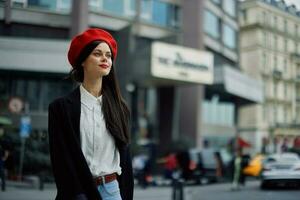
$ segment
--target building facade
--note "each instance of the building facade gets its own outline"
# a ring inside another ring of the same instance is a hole
[[[240,41],[241,61],[241,65],[244,71],[251,76],[261,80],[264,84],[264,95],[265,99],[264,103],[247,107],[241,110],[241,117],[239,125],[244,135],[251,138],[257,143],[256,152],[265,151],[279,151],[284,142],[291,146],[295,137],[300,136],[299,121],[299,64],[300,42],[300,13],[294,5],[287,6],[284,1],[262,0],[249,0],[241,3],[240,14],[241,37]]]
[[[260,82],[244,74],[239,64],[238,25],[237,21],[238,1],[234,0],[191,0],[187,1],[173,0],[73,0],[9,0],[0,2],[0,85],[1,95],[0,114],[7,116],[13,120],[15,131],[19,131],[20,119],[24,114],[31,117],[32,132],[38,135],[47,135],[47,108],[50,101],[57,97],[65,94],[76,86],[67,78],[70,68],[66,58],[68,47],[71,37],[89,27],[103,28],[111,32],[118,42],[119,50],[116,66],[122,92],[132,110],[132,136],[136,144],[156,143],[162,152],[169,149],[173,141],[182,142],[191,147],[201,147],[204,139],[208,141],[217,148],[224,147],[232,137],[237,135],[237,124],[240,108],[263,100]],[[15,99],[21,99],[22,105],[15,109]],[[161,54],[158,49],[165,49]]]
[[[254,78],[246,75],[240,65],[239,44],[239,34],[238,15],[239,1],[231,0],[227,1],[215,0],[205,1],[203,22],[204,32],[204,44],[206,50],[213,52],[214,56],[214,65],[215,69],[214,80],[214,84],[210,86],[205,86],[205,101],[202,102],[202,108],[203,124],[202,129],[203,139],[209,141],[213,147],[226,148],[231,139],[239,135],[237,124],[240,117],[239,112],[240,109],[255,102],[263,102],[262,89],[262,83]],[[243,138],[248,140],[250,138]],[[254,141],[248,141],[252,143]]]

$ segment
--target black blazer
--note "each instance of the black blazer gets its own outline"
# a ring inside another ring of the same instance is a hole
[[[80,115],[81,107],[79,86],[73,92],[66,96],[55,100],[49,105],[48,128],[49,138],[50,154],[53,172],[57,188],[57,193],[56,200],[102,200],[95,184],[87,163],[81,149],[80,136]],[[118,179],[122,200],[133,200],[133,180],[131,158],[129,150],[129,146],[121,142],[115,138],[116,144],[120,154],[120,165],[122,169],[122,174],[118,178]]]

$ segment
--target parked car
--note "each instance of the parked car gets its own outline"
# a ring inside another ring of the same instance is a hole
[[[269,156],[267,156],[263,163],[263,168],[261,180],[261,189],[265,189],[271,186],[282,186],[295,185],[300,186],[300,159],[298,155],[294,153],[284,153],[280,154],[273,154]]]

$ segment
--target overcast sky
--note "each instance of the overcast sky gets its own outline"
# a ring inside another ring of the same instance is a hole
[[[289,5],[293,4],[296,5],[297,8],[300,12],[300,0],[285,0],[286,4]],[[241,0],[239,1],[243,1],[245,0]]]
[[[286,0],[284,1],[288,4],[286,5],[295,4],[298,10],[300,10],[300,0]]]

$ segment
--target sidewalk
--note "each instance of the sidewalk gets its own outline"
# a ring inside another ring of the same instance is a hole
[[[8,181],[7,184],[7,188],[5,192],[0,192],[0,199],[3,200],[54,200],[56,193],[56,191],[55,184],[45,184],[44,186],[44,190],[40,190],[25,182],[18,182]],[[134,200],[171,200],[171,197],[172,191],[171,187],[149,187],[145,189],[143,189],[137,186],[135,186],[134,195]]]

